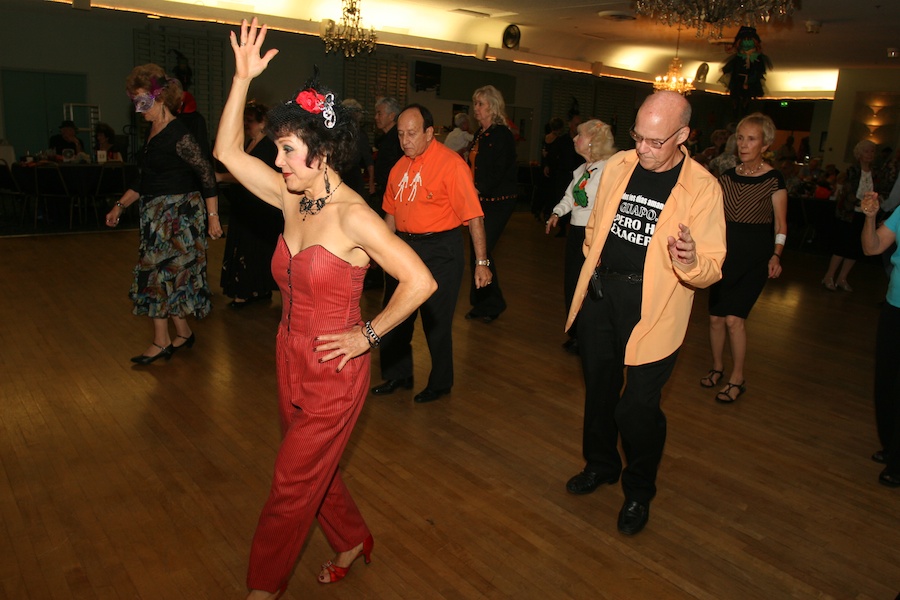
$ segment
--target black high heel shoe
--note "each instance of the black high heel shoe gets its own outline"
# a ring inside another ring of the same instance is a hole
[[[170,359],[174,351],[172,345],[164,347],[154,343],[152,344],[161,350],[159,353],[153,356],[149,356],[142,354],[131,358],[130,361],[141,365],[148,365],[161,358]]]
[[[177,346],[173,344],[170,346],[172,354],[179,350],[183,348],[192,348],[195,342],[195,335],[193,331],[189,337],[182,336],[180,335],[176,335],[176,339],[177,338],[185,340],[184,343]]]

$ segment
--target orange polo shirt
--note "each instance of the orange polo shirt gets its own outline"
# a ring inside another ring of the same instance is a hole
[[[432,140],[422,154],[412,159],[403,155],[391,170],[383,199],[383,211],[394,216],[397,231],[416,234],[448,231],[467,224],[471,218],[483,217],[483,213],[469,168],[460,156],[436,140]]]

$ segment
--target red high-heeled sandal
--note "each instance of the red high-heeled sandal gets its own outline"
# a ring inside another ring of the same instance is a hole
[[[322,565],[322,570],[328,573],[328,580],[322,580],[323,573],[318,576],[319,583],[324,584],[334,583],[344,578],[352,567],[353,561],[346,567],[337,566],[330,560]],[[366,564],[371,563],[371,554],[374,544],[373,536],[371,534],[363,541],[363,548],[355,558],[354,556],[354,562],[359,556],[363,556]]]

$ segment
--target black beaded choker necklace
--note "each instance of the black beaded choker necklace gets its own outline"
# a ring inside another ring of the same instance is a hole
[[[299,201],[299,211],[303,216],[304,222],[307,215],[314,215],[318,214],[332,196],[343,183],[341,180],[336,187],[321,198],[313,199],[308,197],[304,194]]]

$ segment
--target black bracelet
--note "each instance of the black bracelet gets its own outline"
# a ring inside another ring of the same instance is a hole
[[[366,321],[362,330],[363,334],[366,338],[369,344],[370,348],[377,348],[381,342],[381,338],[376,334],[371,325],[371,320]]]
[[[781,260],[781,255],[773,252],[773,255],[771,256],[778,257],[779,259],[780,262]]]

